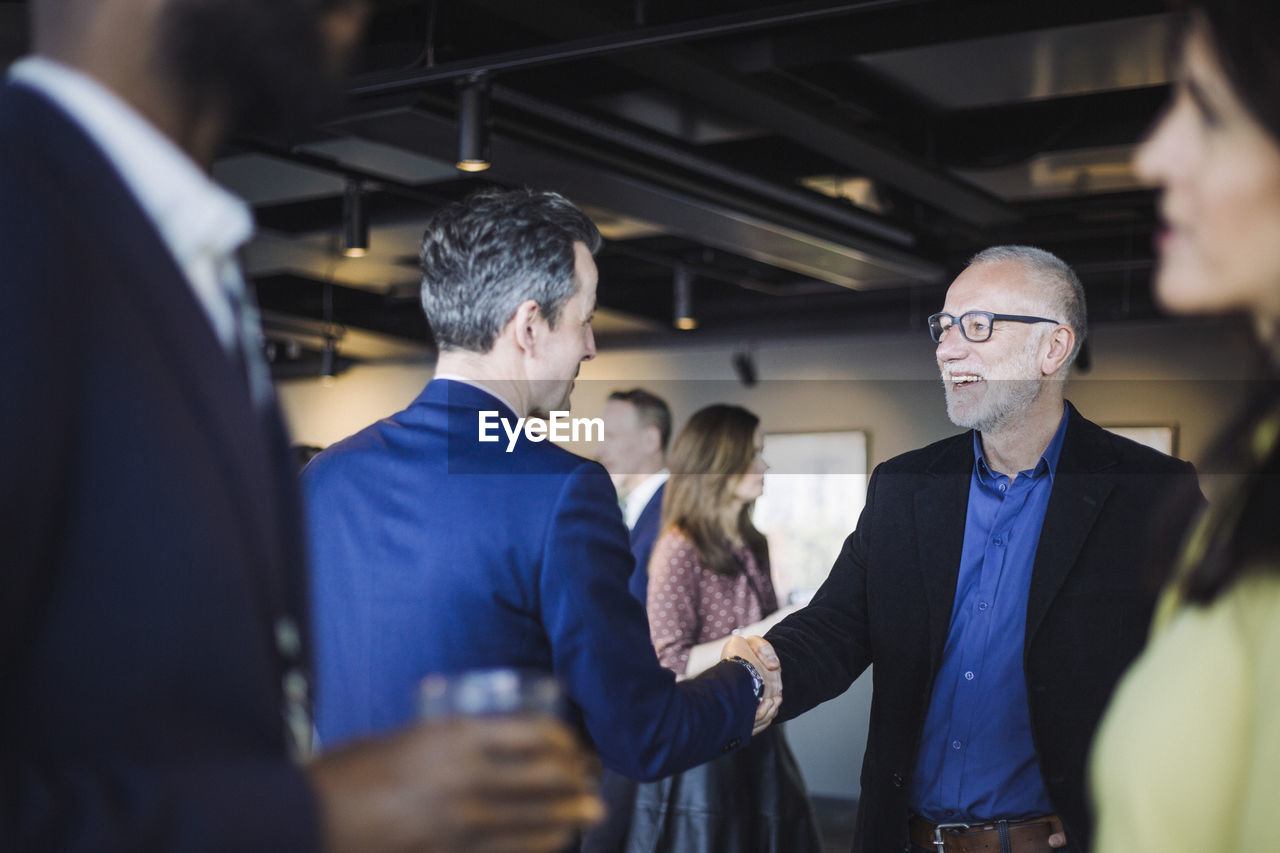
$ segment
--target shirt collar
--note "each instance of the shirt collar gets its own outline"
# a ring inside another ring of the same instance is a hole
[[[432,380],[441,380],[460,383],[480,390],[496,399],[504,405],[514,414],[518,414],[517,410],[509,401],[499,394],[479,381],[468,378],[457,374],[443,373],[435,373]]]
[[[1068,409],[1064,403],[1062,417],[1052,438],[1034,468],[1030,470],[1030,477],[1034,479],[1047,474],[1052,478],[1055,474],[1061,452],[1068,420]],[[988,482],[994,481],[1002,477],[990,469],[986,461],[979,430],[972,431],[975,460],[975,470],[980,478]],[[1017,472],[1021,474],[1029,472]]]
[[[205,257],[221,258],[230,256],[253,235],[253,220],[247,205],[211,180],[187,155],[124,100],[87,75],[43,56],[28,56],[12,64],[9,78],[44,94],[77,122],[101,149],[144,210],[183,269]]]
[[[634,526],[644,509],[657,491],[667,480],[669,476],[669,470],[665,468],[651,475],[631,490],[623,500],[624,504],[624,518],[629,528]]]

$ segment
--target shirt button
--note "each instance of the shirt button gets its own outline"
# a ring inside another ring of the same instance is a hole
[[[989,605],[987,602],[983,601],[978,603],[978,609],[981,611],[985,611],[988,609]]]
[[[297,669],[290,669],[282,679],[282,686],[285,697],[291,702],[302,704],[306,702],[308,691],[308,681],[305,675]]]
[[[972,671],[968,671],[964,673],[964,678],[969,681],[973,680],[975,676]]]
[[[961,741],[957,740],[953,740],[951,746],[954,750],[958,750],[962,747]]]
[[[1000,483],[999,486],[999,490],[1003,493],[1007,491],[1007,483]]]
[[[1003,539],[999,537],[995,537],[992,542],[997,546],[1001,546],[1003,543]]]
[[[276,620],[275,627],[277,650],[286,658],[292,660],[297,658],[301,651],[301,636],[296,622],[288,616],[281,616]]]

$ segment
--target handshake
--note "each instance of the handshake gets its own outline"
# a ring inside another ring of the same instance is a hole
[[[769,726],[779,711],[782,701],[782,682],[781,665],[771,645],[763,638],[759,636],[745,637],[736,635],[729,638],[724,645],[720,656],[721,660],[738,657],[751,663],[763,679],[764,683],[763,697],[757,708],[752,736],[757,735]]]

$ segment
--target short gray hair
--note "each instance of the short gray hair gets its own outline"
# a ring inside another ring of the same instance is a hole
[[[970,259],[968,266],[1009,261],[1020,263],[1033,280],[1043,288],[1048,298],[1046,310],[1060,312],[1058,320],[1075,331],[1075,344],[1066,364],[1068,368],[1074,363],[1087,335],[1087,310],[1084,289],[1074,270],[1059,257],[1043,249],[1022,245],[1001,245],[982,250]]]
[[[601,235],[592,221],[563,196],[546,190],[482,190],[437,211],[427,224],[419,257],[423,274],[421,293],[422,304],[438,349],[488,352],[521,303],[532,298],[553,329],[564,305],[577,291],[574,243],[583,243],[593,255],[600,249]]]

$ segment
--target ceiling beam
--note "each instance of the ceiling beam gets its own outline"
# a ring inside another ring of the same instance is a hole
[[[348,90],[353,97],[400,94],[437,83],[466,79],[478,73],[507,72],[667,45],[793,24],[810,23],[895,7],[922,4],[930,0],[860,0],[853,2],[834,3],[829,0],[818,0],[674,23],[587,36],[543,47],[514,51],[397,72],[367,74],[354,81]]]
[[[693,51],[672,43],[659,49],[605,54],[605,58],[645,79],[656,82],[816,152],[856,173],[893,186],[908,195],[979,228],[1017,223],[1022,218],[1013,206],[956,178],[921,158],[885,147],[867,138],[860,129],[840,120],[821,117],[762,91],[757,81],[716,66]],[[481,0],[478,4],[515,22],[561,38],[598,37],[601,32],[613,33],[609,26],[576,7],[571,14],[548,14],[543,5],[501,0]],[[476,71],[485,68],[484,57],[472,61]]]
[[[596,206],[639,221],[660,225],[663,231],[784,269],[855,290],[937,280],[944,271],[933,261],[864,236],[850,228],[840,228],[741,197],[710,190],[691,181],[626,162],[614,151],[607,169],[565,140],[559,144],[537,143],[496,132],[490,136],[492,166],[484,175],[495,182],[517,186],[527,184],[535,175],[539,187],[560,191],[581,205]],[[419,151],[450,151],[456,146],[457,132],[453,119],[416,107],[395,106],[350,114],[331,126],[351,135]]]

